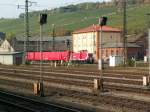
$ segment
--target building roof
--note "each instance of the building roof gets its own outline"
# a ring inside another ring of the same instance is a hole
[[[140,34],[136,35],[138,34],[134,34],[132,35],[128,35],[127,37],[127,41],[132,43],[138,41],[143,38],[147,39],[148,37],[149,36],[142,34]]]
[[[21,53],[22,54],[24,52],[0,52],[0,55],[9,55],[20,54]]]
[[[103,48],[123,48],[124,46],[124,44],[122,43],[105,43],[104,45],[103,43]],[[131,45],[131,43],[127,43],[127,47],[130,48],[140,48],[142,46],[137,45],[132,43]]]
[[[54,40],[55,47],[55,51],[63,51],[68,49],[67,42],[68,39],[70,43],[70,44],[69,48],[72,49],[72,36],[58,36],[56,37],[55,38],[55,42]],[[29,38],[28,49],[27,47],[28,51],[39,51],[40,49],[40,38],[39,36],[35,37],[37,36],[33,37],[31,37]],[[19,37],[15,38],[10,41],[9,42],[16,52],[17,51],[24,51],[24,37]],[[43,36],[43,51],[54,51],[53,48],[53,37]]]
[[[63,41],[67,39],[72,40],[72,36],[56,36],[58,37],[54,37],[56,41]],[[34,36],[36,37],[31,37],[30,36],[29,41],[40,41],[40,37],[38,36]],[[53,37],[43,36],[43,41],[53,41]],[[25,37],[16,37],[16,40],[19,41],[24,41],[25,39]]]
[[[101,31],[101,27],[98,25],[91,25],[91,26],[81,29],[74,31],[73,34],[82,33],[92,32],[97,31]],[[121,32],[121,29],[117,28],[115,28],[108,26],[103,26],[102,29],[102,31],[107,32]]]

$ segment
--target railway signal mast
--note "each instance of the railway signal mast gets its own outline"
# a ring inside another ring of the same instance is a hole
[[[42,35],[43,25],[47,23],[47,14],[42,13],[41,15],[40,13],[40,21],[39,19],[40,27],[40,60],[41,58],[40,63],[40,80],[39,84],[40,90],[40,96],[43,97],[44,97],[44,91],[43,78],[42,70],[43,62],[43,52],[42,54],[43,50],[43,36]]]
[[[148,54],[149,66],[149,79],[150,77],[150,27],[149,25],[149,29],[148,33],[149,31],[148,36],[149,41],[148,46],[149,44]]]
[[[150,13],[145,14],[148,16],[148,56],[149,68],[149,79],[150,77]]]
[[[99,79],[100,83],[99,81],[100,84],[99,85],[100,91],[103,91],[103,63],[102,59],[103,61],[102,56],[102,38],[103,26],[105,26],[107,22],[107,17],[102,17],[99,19],[100,31],[100,46],[99,51],[100,49],[100,56],[99,54],[100,59],[98,61],[100,73],[100,81]]]

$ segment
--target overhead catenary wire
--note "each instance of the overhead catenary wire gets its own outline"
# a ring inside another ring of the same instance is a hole
[[[15,6],[16,7],[18,5],[14,4],[0,4],[0,6]]]

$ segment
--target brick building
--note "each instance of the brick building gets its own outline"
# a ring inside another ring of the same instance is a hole
[[[127,39],[128,39],[128,43],[132,43],[133,45],[133,43],[137,45],[141,46],[141,52],[140,50],[141,54],[141,58],[142,57],[147,54],[146,53],[146,52],[148,48],[148,35],[146,34],[141,34],[143,33],[136,35],[129,35]]]
[[[124,49],[122,35],[122,31],[120,29],[111,27],[109,26],[103,26],[102,29],[102,42],[100,42],[100,37],[101,27],[98,25],[92,25],[86,28],[80,29],[76,31],[73,32],[73,51],[76,52],[80,51],[81,50],[86,50],[91,54],[92,54],[95,60],[97,61],[100,57],[100,43],[102,43],[102,58],[104,59],[108,59],[110,55],[113,56],[111,55],[123,56]],[[127,43],[127,52],[128,57],[132,57],[134,56],[139,57],[137,56],[142,55],[141,50],[141,46],[137,45],[133,43]]]

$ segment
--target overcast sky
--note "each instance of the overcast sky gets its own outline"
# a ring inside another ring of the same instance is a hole
[[[24,4],[25,0],[0,0],[0,19],[1,17],[8,18],[17,18],[20,13],[24,12],[24,6],[23,6],[25,3]],[[37,2],[37,4],[33,4],[31,8],[30,6],[30,11],[36,10],[49,9],[58,7],[67,5],[71,4],[75,4],[83,2],[96,2],[107,1],[111,1],[109,0],[31,0],[29,1],[36,2]],[[21,5],[19,9],[18,8],[18,4]]]

